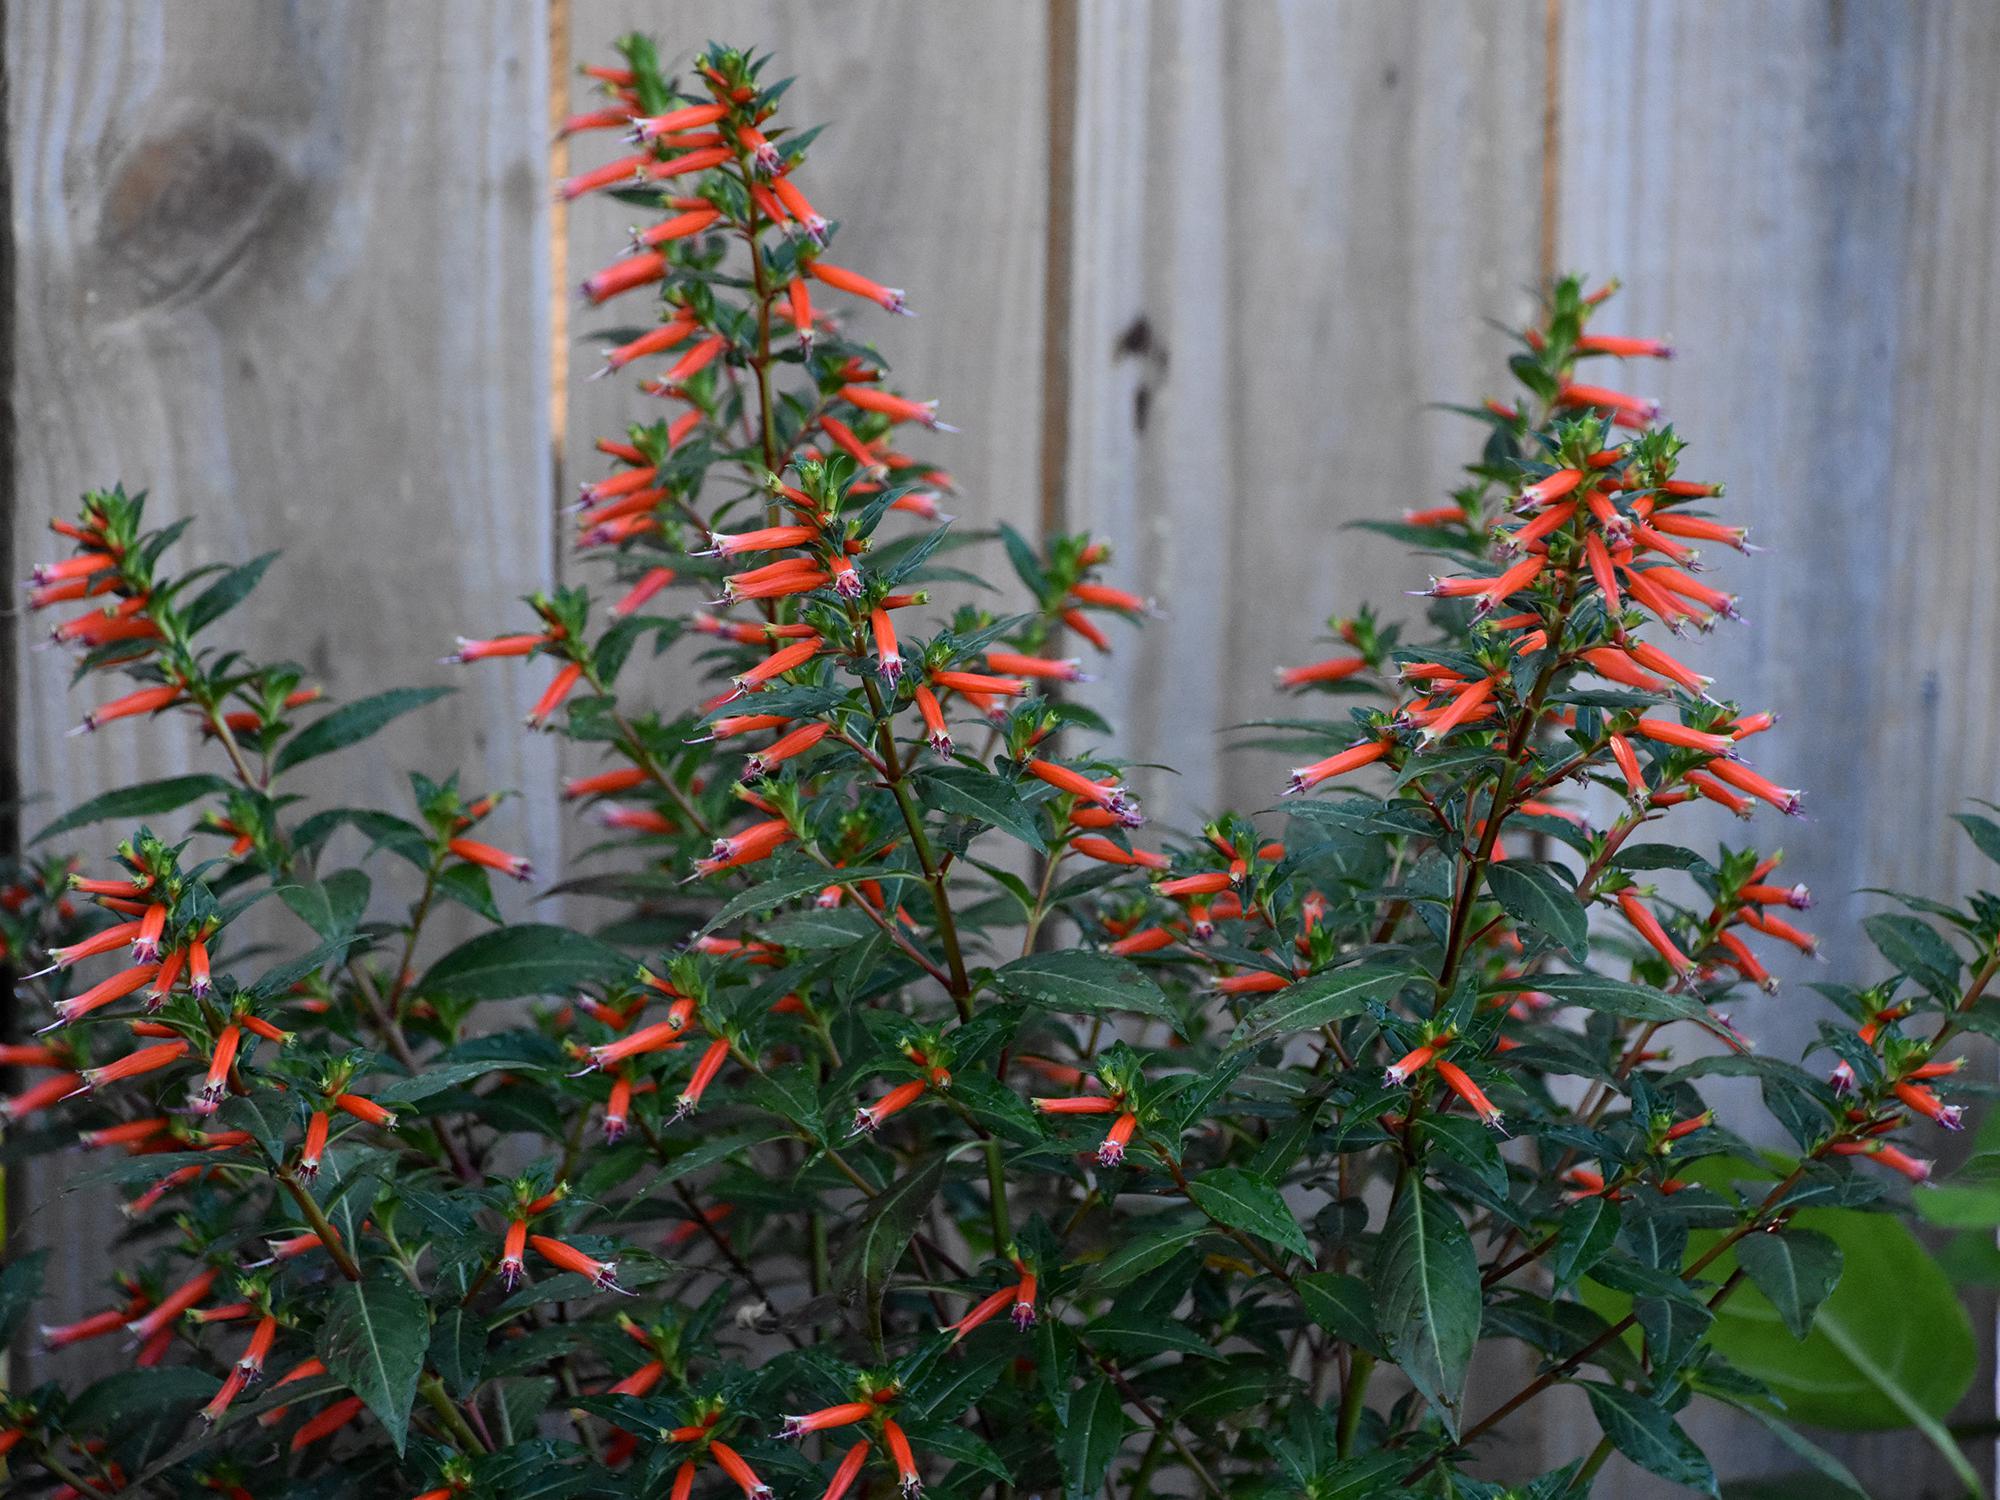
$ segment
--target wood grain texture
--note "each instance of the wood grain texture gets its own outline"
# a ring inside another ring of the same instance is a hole
[[[20,436],[10,487],[18,557],[50,555],[47,516],[71,513],[79,491],[118,480],[150,490],[156,519],[197,516],[183,560],[239,560],[277,546],[287,553],[240,616],[245,641],[262,655],[296,658],[334,698],[451,676],[435,662],[456,632],[507,622],[513,597],[546,580],[552,547],[546,496],[545,34],[538,0],[401,5],[96,0],[6,8],[16,285],[13,397]],[[548,786],[554,758],[518,729],[535,687],[515,674],[300,777],[299,791],[402,808],[407,766],[451,770],[491,787]],[[64,736],[106,684],[68,690],[66,661],[41,652],[22,659],[19,737],[32,826],[94,791],[207,763],[204,751],[179,724],[119,725],[80,740]],[[41,1172],[27,1199],[48,1205],[25,1225],[28,1238],[71,1247],[107,1243],[119,1221],[98,1195],[64,1200]],[[556,850],[556,817],[546,798],[502,811],[494,836],[545,859]],[[58,1255],[50,1311],[68,1315],[102,1303],[101,1261]]]
[[[1788,849],[1787,875],[1813,886],[1829,976],[1869,978],[1881,972],[1858,922],[1886,904],[1864,885],[1955,898],[1993,874],[1945,819],[1970,797],[2000,798],[2000,615],[1990,581],[2000,542],[1991,395],[2000,367],[1993,345],[2000,281],[1992,234],[2000,153],[2000,15],[1987,5],[1701,4],[1568,0],[1564,61],[1563,261],[1622,278],[1629,284],[1602,321],[1607,330],[1673,334],[1682,352],[1672,366],[1628,373],[1694,440],[1687,471],[1728,483],[1727,513],[1751,524],[1769,556],[1719,559],[1711,576],[1743,594],[1748,625],[1726,628],[1686,653],[1728,693],[1786,718],[1751,748],[1758,769],[1809,792],[1804,822],[1708,820],[1707,834]],[[1897,1434],[1831,1441],[1878,1495],[1957,1495],[1958,1489],[1920,1441]],[[1799,962],[1785,967],[1785,997],[1737,1016],[1769,1053],[1795,1058],[1811,1038],[1819,1003],[1798,987],[1815,972]],[[1798,1468],[1759,1432],[1704,1405],[1688,1425],[1739,1476]],[[1599,1487],[1611,1500],[1670,1493],[1621,1465]],[[1991,1412],[1991,1390],[1976,1386],[1965,1415]]]
[[[1153,816],[1178,823],[1224,808],[1272,806],[1288,759],[1275,751],[1221,755],[1224,726],[1300,710],[1273,690],[1271,669],[1324,655],[1325,619],[1373,601],[1393,613],[1422,578],[1396,545],[1341,526],[1424,502],[1447,487],[1480,438],[1470,423],[1426,406],[1481,391],[1504,364],[1504,339],[1481,320],[1524,313],[1535,267],[1541,53],[1540,5],[1185,3],[1082,6],[1070,515],[1118,549],[1111,578],[1156,595],[1164,615],[1137,637],[1114,623],[1120,646],[1097,693],[1131,759],[1168,762],[1182,774],[1143,776]]]

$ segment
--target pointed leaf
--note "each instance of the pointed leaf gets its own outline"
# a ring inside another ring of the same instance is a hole
[[[522,924],[482,933],[439,958],[419,982],[417,990],[471,999],[494,1000],[570,992],[584,983],[613,983],[629,977],[636,966],[633,959],[600,941],[567,928],[542,924]]]
[[[273,762],[273,773],[281,773],[305,761],[364,741],[397,718],[456,690],[449,686],[398,688],[341,706],[298,731],[281,746]]]
[[[234,783],[213,774],[192,774],[118,788],[84,802],[43,828],[30,842],[34,843],[93,823],[116,819],[136,819],[171,811],[207,796],[229,793]]]
[[[1291,985],[1256,1005],[1244,1018],[1230,1038],[1233,1044],[1256,1045],[1276,1036],[1317,1027],[1362,1014],[1370,1004],[1393,995],[1411,976],[1402,970],[1364,965],[1320,973]]]
[[[1643,1469],[1670,1481],[1714,1495],[1717,1481],[1704,1454],[1661,1406],[1630,1390],[1598,1382],[1581,1382],[1600,1426],[1617,1450]]]
[[[1826,1235],[1802,1228],[1776,1233],[1757,1233],[1746,1236],[1734,1248],[1739,1265],[1776,1309],[1796,1339],[1805,1340],[1811,1329],[1815,1313],[1839,1281],[1843,1258],[1838,1244]]]
[[[1220,1222],[1268,1241],[1311,1261],[1312,1248],[1298,1222],[1274,1184],[1239,1168],[1224,1167],[1205,1171],[1190,1184],[1190,1196],[1197,1205]]]
[[[319,1355],[330,1372],[360,1397],[387,1431],[398,1453],[402,1453],[419,1376],[430,1340],[430,1311],[423,1300],[400,1276],[384,1272],[360,1282],[341,1282],[327,1295],[327,1310],[319,1341]]]
[[[1139,967],[1117,956],[1080,950],[1060,950],[1030,955],[1005,965],[994,974],[994,984],[1009,997],[1058,1012],[1084,1015],[1129,1012],[1177,1023],[1177,1018],[1165,995]]]
[[[1467,1367],[1479,1335],[1482,1307],[1479,1263],[1472,1242],[1453,1207],[1413,1180],[1393,1207],[1382,1233],[1375,1275],[1376,1325],[1396,1362],[1440,1414],[1455,1435]]]

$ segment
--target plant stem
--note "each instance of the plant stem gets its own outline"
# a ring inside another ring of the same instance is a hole
[[[361,1272],[351,1253],[316,1202],[288,1169],[280,1169],[276,1175],[279,1181],[286,1189],[343,1276],[350,1281],[361,1281]]]
[[[457,1440],[466,1448],[475,1453],[486,1454],[489,1450],[486,1444],[471,1427],[445,1390],[439,1377],[426,1373],[420,1379],[419,1388],[426,1401]]]

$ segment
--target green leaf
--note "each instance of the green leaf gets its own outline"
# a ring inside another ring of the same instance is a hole
[[[1097,1291],[1114,1290],[1168,1262],[1193,1240],[1212,1228],[1206,1219],[1191,1217],[1163,1225],[1149,1224],[1145,1231],[1119,1240],[1088,1274],[1087,1285]]]
[[[1704,1005],[1697,999],[1593,974],[1537,977],[1534,988],[1562,1004],[1576,1005],[1616,1018],[1654,1022],[1690,1021],[1714,1034],[1724,1035]]]
[[[1854,1500],[1870,1500],[1868,1493],[1849,1469],[1838,1459],[1807,1439],[1788,1424],[1755,1404],[1734,1403],[1758,1420],[1790,1451],[1813,1468],[1821,1476]],[[1809,1493],[1817,1497],[1820,1493],[1815,1486]]]
[[[491,1000],[564,993],[586,983],[613,983],[631,976],[635,962],[617,949],[570,929],[546,924],[522,924],[482,933],[439,958],[419,982],[418,991],[468,999]]]
[[[857,1235],[844,1260],[845,1280],[866,1287],[871,1300],[877,1296],[903,1255],[942,1183],[946,1165],[944,1154],[938,1153],[916,1170],[903,1177],[869,1202]]]
[[[410,1413],[430,1337],[430,1312],[422,1297],[398,1275],[382,1272],[360,1282],[340,1282],[327,1297],[327,1309],[317,1351],[329,1371],[363,1400],[384,1427],[399,1454],[403,1451]]]
[[[358,869],[335,871],[322,881],[280,886],[276,892],[286,906],[310,926],[324,939],[331,940],[353,931],[365,910],[372,886],[368,874]]]
[[[1302,1306],[1312,1320],[1337,1339],[1370,1352],[1381,1353],[1382,1345],[1376,1330],[1373,1312],[1373,1292],[1358,1276],[1328,1272],[1310,1274],[1296,1278],[1295,1284]]]
[[[440,1314],[429,1344],[427,1360],[442,1379],[449,1393],[458,1399],[466,1399],[478,1385],[485,1362],[486,1331],[482,1320],[459,1306],[451,1306]]]
[[[276,775],[306,761],[362,742],[402,715],[455,691],[452,687],[396,688],[341,706],[298,731],[279,748],[272,765]]]
[[[1587,912],[1572,886],[1552,865],[1510,860],[1491,863],[1486,871],[1487,886],[1506,913],[1535,932],[1552,938],[1579,961],[1588,949]]]
[[[1702,1452],[1662,1407],[1623,1387],[1588,1381],[1580,1382],[1603,1431],[1620,1453],[1642,1468],[1669,1481],[1714,1494],[1716,1487],[1714,1472]]]
[[[135,819],[175,810],[205,796],[228,794],[234,785],[218,775],[192,774],[122,787],[85,801],[39,831],[31,843],[98,822],[116,819]]]
[[[1232,1045],[1256,1046],[1275,1036],[1318,1027],[1362,1014],[1371,1003],[1388,998],[1412,977],[1406,972],[1386,967],[1365,965],[1315,974],[1271,995],[1248,1012],[1230,1037]]]
[[[1037,823],[1035,812],[1010,782],[989,773],[960,765],[931,770],[917,779],[920,799],[950,813],[992,826],[1041,853],[1047,847]]]
[[[1069,1418],[1058,1439],[1057,1452],[1063,1474],[1065,1500],[1087,1500],[1101,1493],[1107,1473],[1132,1425],[1123,1410],[1122,1398],[1109,1380],[1099,1376],[1074,1395]]]
[[[1775,1308],[1797,1340],[1808,1337],[1815,1314],[1841,1278],[1842,1256],[1839,1245],[1827,1236],[1811,1230],[1791,1229],[1782,1232],[1750,1234],[1734,1246],[1738,1264]]]
[[[1257,1236],[1311,1261],[1314,1253],[1291,1210],[1273,1184],[1239,1168],[1223,1167],[1207,1170],[1191,1182],[1188,1193],[1199,1208],[1223,1224]]]
[[[1177,1321],[1160,1317],[1150,1312],[1120,1311],[1115,1309],[1085,1326],[1084,1336],[1087,1342],[1108,1352],[1133,1359],[1142,1359],[1165,1353],[1183,1353],[1208,1358],[1219,1358],[1214,1347]]]
[[[1797,1340],[1781,1312],[1753,1281],[1721,1305],[1709,1337],[1714,1349],[1741,1371],[1765,1384],[1793,1421],[1844,1430],[1883,1430],[1909,1425],[1913,1411],[1935,1420],[1947,1417],[1975,1377],[1979,1358],[1968,1317],[1950,1281],[1902,1222],[1888,1215],[1834,1208],[1805,1210],[1794,1216],[1789,1234],[1808,1229],[1829,1237],[1840,1249],[1844,1273],[1820,1307],[1806,1339]],[[1716,1262],[1716,1273],[1726,1273],[1733,1263],[1728,1255]],[[1893,1302],[1884,1302],[1882,1288],[1894,1288]]]
[[[1953,817],[1965,830],[1981,853],[1995,862],[2000,862],[2000,825],[1992,820],[1976,814],[1958,814]]]
[[[1455,1436],[1467,1367],[1478,1338],[1482,1315],[1480,1267],[1473,1245],[1455,1210],[1413,1178],[1395,1204],[1382,1231],[1374,1279],[1376,1325],[1394,1359],[1440,1415]]]
[[[49,1250],[40,1249],[17,1258],[0,1271],[0,1348],[10,1344],[41,1293]]]
[[[899,875],[903,872],[880,866],[865,866],[832,872],[816,865],[804,863],[733,896],[701,929],[702,934],[710,933],[747,915],[765,911],[804,894],[815,893],[834,883],[852,884],[869,879],[881,879]]]
[[[1166,996],[1135,964],[1112,955],[1081,950],[1060,950],[1034,954],[1009,963],[994,973],[994,983],[1006,996],[1055,1011],[1086,1016],[1125,1011],[1178,1023]]]
[[[1583,1198],[1565,1207],[1559,1220],[1557,1237],[1550,1254],[1550,1273],[1556,1288],[1564,1287],[1591,1269],[1613,1246],[1620,1226],[1621,1212],[1615,1200],[1600,1195]]]
[[[187,634],[193,635],[238,605],[252,592],[271,563],[280,555],[278,551],[271,551],[227,571],[191,602],[183,618]]]
[[[1962,962],[1946,941],[1926,924],[1914,917],[1896,914],[1882,914],[1867,918],[1863,924],[1864,930],[1885,958],[1936,996],[1949,1000],[1956,999],[1956,982]]]

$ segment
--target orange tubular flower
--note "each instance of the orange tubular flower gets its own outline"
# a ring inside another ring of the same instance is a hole
[[[1387,737],[1354,746],[1305,767],[1292,769],[1283,795],[1294,795],[1302,793],[1324,781],[1383,759],[1393,743]]]
[[[55,1003],[52,1007],[58,1019],[49,1028],[69,1024],[137,991],[158,975],[161,965],[143,963],[119,972],[75,996]]]
[[[1921,1185],[1930,1182],[1933,1165],[1930,1161],[1913,1157],[1899,1148],[1879,1140],[1835,1142],[1830,1149],[1837,1155],[1866,1156],[1899,1173],[1911,1181]]]
[[[552,715],[582,679],[582,665],[571,661],[562,667],[524,721],[529,728],[539,729],[545,727]]]
[[[1230,890],[1234,882],[1228,871],[1208,871],[1159,882],[1155,888],[1160,895],[1172,899],[1194,896],[1215,895]]]
[[[833,1429],[866,1420],[874,1415],[876,1409],[872,1402],[858,1401],[838,1404],[800,1415],[784,1415],[778,1437],[785,1439],[799,1439],[811,1433]]]
[[[205,1298],[219,1275],[216,1267],[205,1267],[169,1294],[150,1310],[126,1324],[127,1331],[135,1338],[143,1342],[170,1328],[180,1316]]]
[[[1484,1124],[1495,1129],[1502,1128],[1502,1114],[1473,1080],[1463,1070],[1447,1059],[1439,1058],[1434,1064],[1439,1080],[1472,1109]]]
[[[1103,863],[1162,871],[1169,867],[1170,861],[1166,855],[1151,851],[1137,851],[1126,849],[1105,838],[1093,836],[1075,838],[1070,846],[1076,853]]]
[[[334,1106],[357,1120],[384,1129],[395,1129],[396,1115],[376,1102],[363,1096],[350,1093],[339,1093],[333,1100]]]
[[[732,1448],[718,1440],[711,1440],[708,1449],[725,1474],[740,1487],[748,1500],[768,1500],[773,1492]]]
[[[794,830],[780,817],[753,825],[738,834],[716,839],[710,856],[696,861],[696,874],[703,876],[757,862],[769,857],[775,850],[796,837]]]
[[[791,731],[763,750],[755,752],[746,759],[744,774],[746,780],[755,780],[766,776],[779,765],[813,747],[830,732],[830,725],[816,721]]]
[[[583,1275],[602,1289],[630,1296],[616,1281],[616,1263],[608,1261],[601,1262],[562,1241],[545,1236],[529,1235],[528,1244],[540,1256],[563,1271]]]
[[[201,1092],[201,1099],[211,1106],[219,1105],[228,1089],[228,1075],[234,1064],[241,1037],[241,1028],[233,1023],[224,1027],[215,1043]]]
[[[863,1106],[857,1109],[853,1129],[855,1134],[871,1134],[887,1119],[907,1108],[923,1095],[927,1086],[923,1079],[907,1081],[895,1087],[872,1105]]]
[[[765,683],[802,666],[819,652],[822,642],[815,638],[800,640],[780,649],[733,679],[732,683],[739,693],[756,691]],[[820,578],[824,581],[825,575],[820,573]]]
[[[615,794],[635,788],[650,780],[649,773],[642,767],[632,766],[569,781],[564,785],[563,796],[569,801],[588,796]]]
[[[820,1500],[841,1500],[849,1491],[858,1477],[871,1450],[869,1442],[865,1438],[853,1445],[842,1459]]]
[[[296,1453],[315,1442],[333,1434],[353,1420],[363,1409],[364,1403],[359,1396],[349,1396],[333,1404],[302,1425],[293,1436],[289,1445],[289,1451]]]
[[[139,689],[90,711],[72,734],[92,732],[107,723],[136,715],[156,713],[172,705],[182,697],[184,691],[177,685],[164,685]]]
[[[915,689],[915,702],[925,722],[930,749],[941,758],[949,760],[953,756],[955,745],[939,702],[928,685],[920,684]]]
[[[1120,1114],[1113,1124],[1098,1148],[1096,1159],[1099,1166],[1108,1169],[1121,1165],[1137,1124],[1136,1115],[1128,1111]]]
[[[1527,510],[1542,506],[1561,499],[1573,492],[1585,477],[1582,471],[1573,469],[1562,469],[1522,488],[1516,509]]]
[[[892,619],[886,610],[877,607],[870,610],[869,619],[876,652],[876,669],[893,690],[901,675],[904,665]]]
[[[1717,757],[1728,757],[1734,753],[1734,742],[1729,735],[1697,730],[1675,721],[1644,717],[1637,721],[1635,732],[1644,738],[1677,747],[1695,750]]]
[[[316,1177],[323,1162],[326,1143],[330,1122],[330,1114],[324,1110],[316,1110],[309,1118],[297,1170],[299,1176],[309,1181]]]
[[[938,419],[935,401],[918,401],[866,386],[851,384],[842,387],[840,393],[843,398],[859,408],[885,416],[893,423],[914,422],[929,429],[953,432],[957,430]]]
[[[939,687],[969,695],[988,695],[1019,696],[1026,693],[1026,684],[1017,679],[967,672],[946,670],[933,673],[931,680]]]
[[[906,303],[903,289],[887,287],[848,269],[814,259],[806,262],[806,270],[811,276],[836,289],[874,302],[891,313],[908,316],[912,314]],[[774,187],[781,197],[785,195],[784,187]],[[843,390],[843,397],[849,393]]]
[[[73,1093],[89,1092],[103,1085],[119,1082],[170,1066],[189,1052],[190,1044],[184,1039],[139,1049],[101,1067],[86,1069],[81,1074],[83,1082]]]
[[[1768,803],[1789,816],[1801,816],[1803,792],[1781,787],[1767,778],[1735,761],[1719,760],[1707,767],[1715,776],[1742,791]]]
[[[729,1044],[720,1037],[711,1042],[697,1063],[689,1082],[677,1098],[674,1119],[679,1120],[695,1112],[703,1095],[729,1056]]]
[[[1416,1073],[1436,1060],[1438,1054],[1447,1043],[1441,1041],[1422,1045],[1412,1050],[1384,1071],[1384,1087],[1399,1087]]]
[[[589,1057],[595,1066],[601,1068],[610,1067],[630,1057],[658,1051],[678,1050],[683,1044],[683,1024],[670,1019],[652,1024],[615,1041],[589,1048]]]
[[[498,1271],[503,1287],[511,1291],[519,1285],[525,1275],[524,1256],[528,1225],[525,1218],[517,1218],[510,1221],[503,1238],[501,1255],[498,1264]]]
[[[882,1427],[882,1436],[897,1467],[901,1492],[906,1497],[916,1495],[922,1488],[921,1477],[910,1445],[904,1432],[894,1420],[885,1418]]]
[[[461,860],[506,874],[518,880],[525,881],[531,878],[533,873],[531,862],[524,856],[513,855],[484,842],[462,838],[454,838],[448,844],[449,851]]]
[[[1674,942],[1657,917],[1632,888],[1628,888],[1617,893],[1616,900],[1623,915],[1640,935],[1667,963],[1676,974],[1684,977],[1692,972],[1694,966]]]
[[[1290,689],[1312,684],[1337,682],[1351,677],[1366,669],[1367,662],[1359,657],[1338,657],[1299,667],[1279,669],[1277,674],[1280,688]]]

